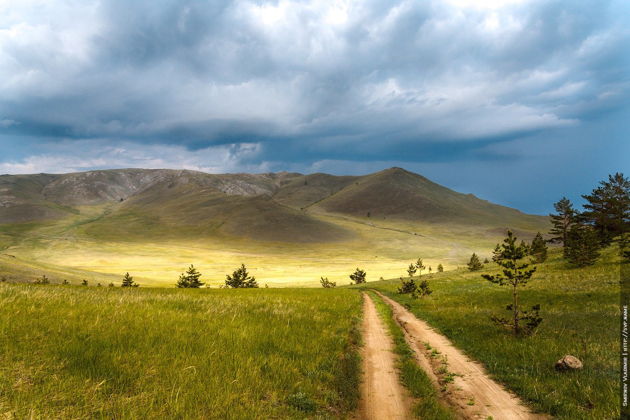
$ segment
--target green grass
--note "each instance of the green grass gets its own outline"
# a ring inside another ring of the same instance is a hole
[[[619,261],[614,251],[610,248],[595,266],[582,269],[568,268],[560,256],[559,250],[552,250],[550,261],[540,265],[530,282],[521,292],[521,303],[526,305],[541,304],[541,315],[544,320],[534,336],[526,338],[516,338],[493,324],[490,319],[492,314],[506,315],[505,306],[512,301],[509,288],[492,284],[480,277],[480,273],[496,271],[496,266],[490,265],[487,270],[473,273],[461,270],[427,276],[434,293],[428,298],[417,300],[395,293],[400,280],[367,283],[367,287],[376,289],[410,308],[413,313],[432,324],[474,359],[481,361],[495,378],[517,393],[536,410],[550,414],[560,419],[607,419],[618,418],[620,414],[619,391]],[[554,363],[565,354],[572,354],[584,361],[584,369],[576,372],[559,373],[554,370]]]
[[[360,366],[357,345],[358,339],[357,324],[361,309],[360,295],[352,290],[267,289],[245,290],[199,290],[102,288],[50,285],[44,286],[0,283],[0,415],[19,418],[343,418],[357,406]]]
[[[374,301],[381,319],[385,322],[390,333],[394,341],[395,351],[398,356],[397,364],[400,374],[402,382],[412,395],[417,401],[414,407],[414,414],[421,419],[444,420],[450,420],[456,418],[453,414],[445,405],[441,404],[439,400],[440,396],[428,376],[418,365],[414,357],[414,353],[405,340],[404,335],[399,325],[394,321],[392,309],[379,296],[372,292],[368,292]]]

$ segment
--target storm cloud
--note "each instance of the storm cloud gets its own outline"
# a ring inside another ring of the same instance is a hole
[[[16,173],[128,166],[190,167],[208,171],[263,170],[328,170],[332,172],[361,172],[394,163],[432,175],[440,181],[444,167],[473,168],[511,161],[527,170],[535,159],[548,159],[560,146],[583,150],[596,139],[616,155],[629,150],[620,139],[629,133],[621,128],[628,105],[630,85],[630,5],[623,1],[314,1],[220,1],[24,0],[19,2],[0,0],[0,171]],[[587,173],[593,179],[612,167],[605,157],[592,160]],[[468,191],[480,192],[471,185],[460,185]],[[531,156],[532,146],[544,152]],[[496,200],[512,203],[502,195]]]

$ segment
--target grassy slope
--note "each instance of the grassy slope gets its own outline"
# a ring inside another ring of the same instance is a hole
[[[511,301],[510,291],[505,287],[494,285],[482,279],[479,272],[471,273],[463,270],[428,276],[433,292],[431,297],[415,301],[408,297],[396,294],[398,279],[372,283],[366,286],[377,289],[400,302],[408,305],[416,315],[429,322],[475,359],[481,361],[492,375],[533,405],[537,409],[563,419],[610,419],[619,417],[618,351],[619,317],[619,265],[613,250],[607,250],[602,261],[592,267],[581,269],[568,269],[555,249],[549,262],[540,265],[533,279],[521,293],[521,302],[528,304],[540,303],[543,322],[534,336],[523,339],[513,338],[509,333],[493,325],[489,318],[493,313],[503,315],[505,306]],[[555,362],[566,354],[575,355],[584,362],[585,368],[580,372],[558,373],[553,368]]]
[[[313,415],[342,416],[356,407],[359,366],[357,352],[349,347],[356,338],[356,324],[361,300],[358,293],[348,290],[179,290],[100,288],[0,284],[0,414],[22,418],[299,418]]]

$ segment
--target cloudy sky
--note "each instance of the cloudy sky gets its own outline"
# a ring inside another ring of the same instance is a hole
[[[457,190],[532,212],[546,212],[562,194],[576,199],[611,172],[630,172],[630,5],[627,0],[504,0],[304,0],[300,1],[102,0],[0,0],[0,173],[66,172],[99,168],[135,167],[196,169],[211,172],[320,171],[341,174],[361,174],[399,165]]]

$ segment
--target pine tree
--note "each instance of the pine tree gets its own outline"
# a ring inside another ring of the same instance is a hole
[[[570,200],[564,197],[553,205],[557,213],[548,215],[551,217],[552,228],[549,232],[550,235],[553,235],[549,242],[562,243],[564,255],[566,259],[566,245],[568,233],[571,227],[576,222],[577,214]]]
[[[608,181],[601,181],[600,186],[594,189],[591,194],[581,196],[588,202],[583,205],[585,210],[583,214],[584,219],[595,228],[600,240],[604,244],[608,244],[616,237],[622,235],[626,232],[630,231],[630,179],[624,177],[622,173],[617,173],[614,175],[609,175]]]
[[[139,284],[138,284],[134,281],[132,276],[130,276],[128,272],[124,275],[121,285],[121,287],[139,287]]]
[[[534,259],[536,263],[542,263],[547,260],[548,249],[545,241],[539,231],[532,242],[530,254]]]
[[[597,260],[599,256],[599,252],[601,245],[599,236],[593,227],[582,224],[576,224],[571,227],[568,234],[566,246],[566,257],[569,262],[578,267],[583,267],[594,264]]]
[[[430,289],[428,281],[425,279],[420,282],[420,283],[417,288],[417,290],[416,294],[420,296],[421,298],[428,295],[432,294],[432,290]]]
[[[492,261],[495,262],[499,262],[497,261],[501,259],[501,248],[500,244],[497,244],[493,251]]]
[[[407,271],[409,277],[413,277],[417,270],[416,266],[412,263],[411,263],[408,268]]]
[[[36,279],[34,283],[37,284],[39,284],[46,285],[50,283],[50,281],[46,275],[42,275],[40,278]]]
[[[365,271],[358,268],[357,268],[354,273],[353,273],[349,276],[352,281],[356,284],[365,283],[366,281],[366,273]]]
[[[470,272],[471,271],[477,271],[484,267],[483,266],[483,265],[476,254],[474,253],[473,253],[467,265]]]
[[[186,272],[181,274],[178,281],[175,285],[179,288],[199,288],[205,284],[199,280],[202,274],[197,271],[192,264],[189,267]]]
[[[531,253],[531,247],[525,240],[521,240],[520,246],[525,250],[526,255],[530,255]]]
[[[320,280],[320,284],[325,288],[335,288],[336,286],[336,282],[329,281],[327,277],[321,277]]]
[[[419,272],[417,273],[420,275],[422,274],[422,270],[426,268],[423,263],[423,262],[422,258],[418,258],[415,264],[415,266]]]
[[[234,271],[232,275],[226,275],[225,286],[233,288],[257,288],[259,287],[255,277],[249,275],[245,265],[241,263],[241,266]]]
[[[516,245],[516,238],[510,230],[507,234],[501,249],[501,257],[496,263],[503,268],[503,273],[494,275],[483,274],[482,277],[487,280],[500,286],[509,285],[512,287],[512,303],[505,308],[512,312],[512,318],[508,319],[501,317],[493,316],[492,320],[496,323],[510,328],[515,335],[524,334],[531,334],[543,320],[539,315],[540,305],[534,305],[527,311],[521,309],[518,297],[519,287],[525,286],[536,270],[536,267],[529,268],[530,263],[522,261],[527,254],[527,250],[521,245]]]
[[[437,267],[437,271],[439,272],[443,272],[444,270],[443,265],[440,263]]]
[[[414,280],[411,276],[409,279],[405,279],[401,277],[400,279],[401,283],[401,286],[397,289],[398,294],[411,294],[413,298],[414,296],[415,298],[415,293],[417,289],[417,285],[415,282],[415,278]]]

